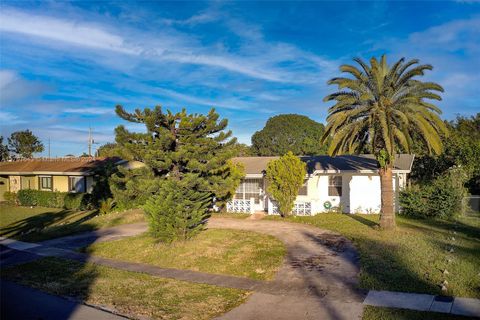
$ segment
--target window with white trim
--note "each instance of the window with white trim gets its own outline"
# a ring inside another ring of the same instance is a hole
[[[40,176],[39,178],[40,182],[39,184],[41,190],[53,190],[53,187],[52,176]]]
[[[329,176],[328,193],[329,196],[342,196],[342,176]]]
[[[235,195],[235,199],[243,199],[247,200],[251,198],[255,198],[255,203],[258,204],[260,200],[260,195],[263,185],[263,179],[259,178],[255,178],[253,179],[243,179],[240,184],[236,191]]]

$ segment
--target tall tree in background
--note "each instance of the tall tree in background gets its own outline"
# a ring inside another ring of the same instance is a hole
[[[268,182],[267,192],[273,197],[278,204],[278,208],[282,217],[290,214],[292,210],[300,188],[304,181],[306,173],[306,164],[298,157],[289,151],[288,153],[276,160],[273,160],[268,163],[266,171],[266,178]]]
[[[9,151],[15,153],[15,155],[19,156],[23,158],[32,158],[34,153],[38,153],[44,151],[44,146],[38,138],[29,130],[19,131],[12,133],[8,140]]]
[[[320,142],[324,129],[323,125],[305,116],[296,114],[285,114],[275,116],[270,118],[263,129],[254,133],[252,140],[251,152],[256,155],[262,156],[283,155],[290,151],[297,155],[312,155],[325,154],[327,149],[325,144]]]
[[[251,147],[245,144],[241,143],[237,143],[235,146],[236,152],[235,156],[240,157],[246,157],[254,155],[252,153]]]
[[[231,137],[231,131],[225,131],[228,121],[224,119],[219,121],[219,116],[213,108],[207,115],[195,114],[187,114],[186,110],[177,113],[165,112],[158,106],[153,109],[147,108],[143,110],[136,109],[134,113],[127,113],[122,106],[117,106],[116,112],[121,118],[130,122],[146,124],[146,133],[136,133],[128,131],[123,125],[116,128],[116,142],[129,159],[143,162],[147,167],[131,170],[120,170],[113,180],[114,184],[112,190],[114,194],[126,196],[135,201],[137,196],[143,197],[140,204],[147,202],[145,209],[150,221],[151,231],[165,230],[165,234],[156,234],[164,240],[168,230],[185,227],[186,218],[191,232],[186,233],[184,238],[193,235],[197,229],[202,227],[206,217],[205,208],[210,207],[215,199],[216,203],[221,203],[231,197],[243,175],[240,169],[229,161],[235,154],[236,139]],[[162,200],[177,201],[184,201],[183,207],[177,205],[166,212],[164,206],[157,206]],[[193,209],[192,200],[200,201],[208,202]],[[159,219],[159,215],[170,215],[169,219]],[[169,232],[171,236],[177,238],[178,234]],[[170,224],[159,228],[159,223]],[[179,207],[184,208],[180,213]]]
[[[124,158],[124,156],[122,156],[121,148],[116,144],[118,143],[106,143],[98,148],[96,153],[98,157],[120,157]]]
[[[359,58],[353,59],[360,66],[342,65],[339,69],[351,77],[340,77],[331,79],[328,84],[337,85],[339,91],[325,97],[323,101],[335,101],[334,105],[328,109],[327,126],[322,141],[332,138],[329,150],[330,155],[360,153],[369,145],[378,162],[381,181],[381,211],[380,226],[386,229],[395,227],[395,217],[393,197],[392,173],[396,152],[410,152],[413,142],[412,135],[419,137],[429,153],[441,154],[442,150],[442,135],[447,135],[447,129],[444,123],[439,117],[441,110],[426,99],[442,100],[438,92],[443,92],[443,88],[437,83],[417,81],[416,77],[424,75],[425,71],[434,69],[431,65],[419,65],[419,60],[411,60],[406,63],[404,57],[392,65],[387,64],[386,57],[382,56],[381,61],[371,57],[369,65]]]
[[[475,115],[468,117],[459,116],[454,120],[447,123],[449,128],[450,134],[443,142],[444,146],[444,152],[438,156],[433,156],[425,153],[421,146],[415,149],[416,159],[412,169],[411,178],[413,181],[421,183],[429,183],[438,177],[444,174],[451,168],[455,166],[462,167],[467,175],[467,180],[465,185],[471,194],[480,195],[480,112]]]
[[[3,142],[4,137],[2,136],[0,136],[0,161],[5,161],[9,159],[9,155],[8,148]]]

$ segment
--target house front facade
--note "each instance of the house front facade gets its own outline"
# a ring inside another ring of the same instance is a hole
[[[83,192],[91,193],[95,181],[94,178],[95,170],[110,161],[118,162],[120,159],[104,158],[65,158],[43,159],[28,159],[4,162],[0,162],[0,201],[4,201],[4,195],[5,191],[14,192],[24,189],[30,189],[48,191],[54,191],[78,193]]]
[[[315,156],[299,157],[306,163],[307,171],[304,182],[300,189],[292,213],[299,215],[312,215],[333,210],[345,213],[379,213],[381,204],[381,195],[380,178],[376,161],[373,155],[348,155],[335,157],[325,156]],[[265,176],[265,171],[269,162],[279,157],[240,157],[232,159],[234,162],[243,163],[246,175],[237,189],[234,197],[227,205],[227,211],[234,212],[252,213],[261,211],[271,214],[279,214],[275,201],[267,192],[267,182]],[[396,156],[392,182],[395,193],[395,202],[396,210],[399,210],[398,199],[398,192],[406,186],[407,176],[410,172],[413,163],[414,155],[400,154]]]

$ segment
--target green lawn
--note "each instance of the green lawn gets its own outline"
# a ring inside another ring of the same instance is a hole
[[[132,210],[119,213],[112,213],[98,217],[98,211],[77,211],[53,208],[12,206],[4,203],[0,203],[0,236],[9,237],[25,241],[40,241],[75,233],[94,230],[101,228],[110,227],[122,224],[139,222],[144,221],[144,214],[139,210]]]
[[[285,220],[315,225],[318,227],[339,232],[353,241],[360,254],[361,262],[360,287],[369,289],[441,294],[440,283],[444,280],[448,280],[448,290],[447,294],[462,297],[480,298],[480,219],[476,217],[463,218],[453,222],[446,221],[409,219],[402,217],[397,217],[397,231],[379,231],[378,226],[379,215],[320,214],[312,217],[290,217]],[[446,252],[450,247],[454,250],[453,254]],[[446,268],[450,274],[442,274]],[[277,217],[268,217],[268,219],[282,219]],[[449,264],[446,259],[452,259]]]
[[[263,280],[272,279],[282,263],[285,253],[285,249],[282,243],[274,237],[251,232],[221,229],[210,229],[201,233],[192,240],[168,245],[157,242],[146,234],[119,240],[99,243],[92,245],[82,250],[90,254],[125,261],[139,262],[169,268],[186,269],[218,274],[226,274]]]
[[[240,290],[155,277],[139,273],[129,272],[91,264],[87,264],[55,258],[46,258],[41,260],[3,270],[2,277],[57,295],[73,297],[91,304],[106,306],[133,318],[178,319],[190,320],[201,319],[210,319],[226,312],[240,304],[246,299],[248,292]]]

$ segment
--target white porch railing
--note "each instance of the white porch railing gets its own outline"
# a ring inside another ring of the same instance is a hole
[[[227,202],[227,212],[238,213],[253,213],[253,208],[254,200],[252,199],[232,199],[231,201]]]

